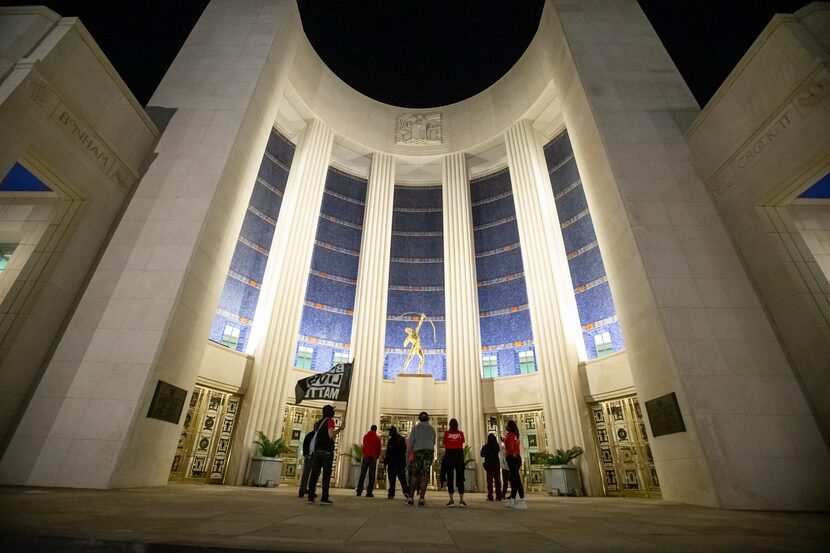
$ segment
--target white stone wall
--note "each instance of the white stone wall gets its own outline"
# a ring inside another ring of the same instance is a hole
[[[639,7],[633,1],[571,2],[563,0],[547,4],[542,23],[560,37],[554,50],[554,79],[560,86],[562,107],[580,169],[621,324],[637,393],[641,402],[675,391],[687,431],[650,439],[664,498],[712,506],[752,508],[818,508],[826,502],[827,450],[808,407],[714,203],[695,170],[680,124],[697,106]],[[773,481],[771,487],[757,484]]]
[[[3,195],[12,202],[4,210],[2,226],[23,242],[18,256],[13,256],[11,271],[2,278],[3,299],[0,308],[0,404],[0,449],[3,453],[0,472],[1,481],[26,483],[45,444],[49,440],[49,456],[57,462],[72,463],[63,430],[57,431],[69,398],[88,393],[96,383],[87,381],[82,388],[74,387],[77,365],[65,363],[57,339],[71,334],[73,347],[80,348],[91,338],[81,328],[98,323],[104,311],[96,301],[78,303],[126,198],[143,169],[159,133],[77,19],[61,18],[44,9],[17,8],[0,11],[0,26],[10,34],[3,34],[3,56],[12,62],[0,81],[0,170],[4,176],[14,163],[21,163],[54,191],[36,196],[24,194]],[[91,287],[97,291],[107,284],[97,280]],[[63,332],[73,319],[76,323],[72,332]],[[71,432],[92,430],[75,426]]]

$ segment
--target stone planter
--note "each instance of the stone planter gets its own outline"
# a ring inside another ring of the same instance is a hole
[[[351,489],[356,489],[358,482],[361,468],[361,464],[351,463],[349,471],[349,482],[348,484]]]
[[[581,479],[577,467],[572,465],[553,465],[544,468],[544,477],[548,493],[557,496],[571,495],[582,496],[582,491]]]
[[[477,488],[476,473],[475,468],[465,468],[464,473],[464,477],[465,493],[470,492],[478,492]]]
[[[279,485],[280,480],[283,468],[283,459],[270,457],[252,457],[250,463],[246,480],[246,485],[257,486],[274,487]]]

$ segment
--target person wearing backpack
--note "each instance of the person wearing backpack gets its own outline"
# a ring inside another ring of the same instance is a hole
[[[323,417],[318,424],[318,429],[310,445],[312,457],[312,465],[307,486],[308,503],[314,504],[316,496],[316,483],[322,472],[322,495],[320,505],[331,505],[332,503],[329,498],[329,488],[332,470],[335,437],[345,428],[345,421],[339,428],[335,428],[333,417],[335,413],[333,405],[325,405],[323,409]]]

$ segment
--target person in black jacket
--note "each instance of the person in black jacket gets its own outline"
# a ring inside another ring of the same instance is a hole
[[[487,501],[493,501],[493,488],[495,483],[496,497],[497,502],[502,500],[502,489],[500,463],[499,457],[500,447],[494,434],[490,433],[488,436],[487,441],[481,449],[480,453],[484,460],[484,467],[486,472],[487,488],[488,492],[487,497]]]
[[[406,445],[403,437],[397,431],[395,426],[389,427],[389,434],[384,461],[387,470],[388,482],[388,499],[395,499],[396,477],[401,485],[405,498],[409,498],[407,491],[408,487],[404,476],[406,464]]]
[[[306,434],[302,445],[303,467],[302,475],[300,480],[299,493],[299,497],[302,498],[307,494],[307,486],[312,464],[311,459],[310,444],[319,426],[319,421],[315,422],[313,430]]]

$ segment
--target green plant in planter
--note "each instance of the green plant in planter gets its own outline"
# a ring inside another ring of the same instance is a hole
[[[351,455],[353,462],[359,464],[362,462],[363,452],[363,448],[362,444],[355,443],[352,447]]]
[[[472,451],[470,445],[465,445],[463,449],[464,463],[464,468],[471,468],[471,465],[474,466],[476,462],[476,458],[472,455]]]
[[[284,438],[281,437],[274,440],[269,439],[262,431],[258,431],[259,439],[254,442],[256,444],[260,447],[260,452],[262,457],[276,458],[284,454],[293,452],[293,449],[286,444]]]
[[[539,463],[546,466],[561,465],[566,465],[585,452],[580,446],[575,446],[567,450],[557,449],[556,453],[544,452],[537,453],[536,457]]]

